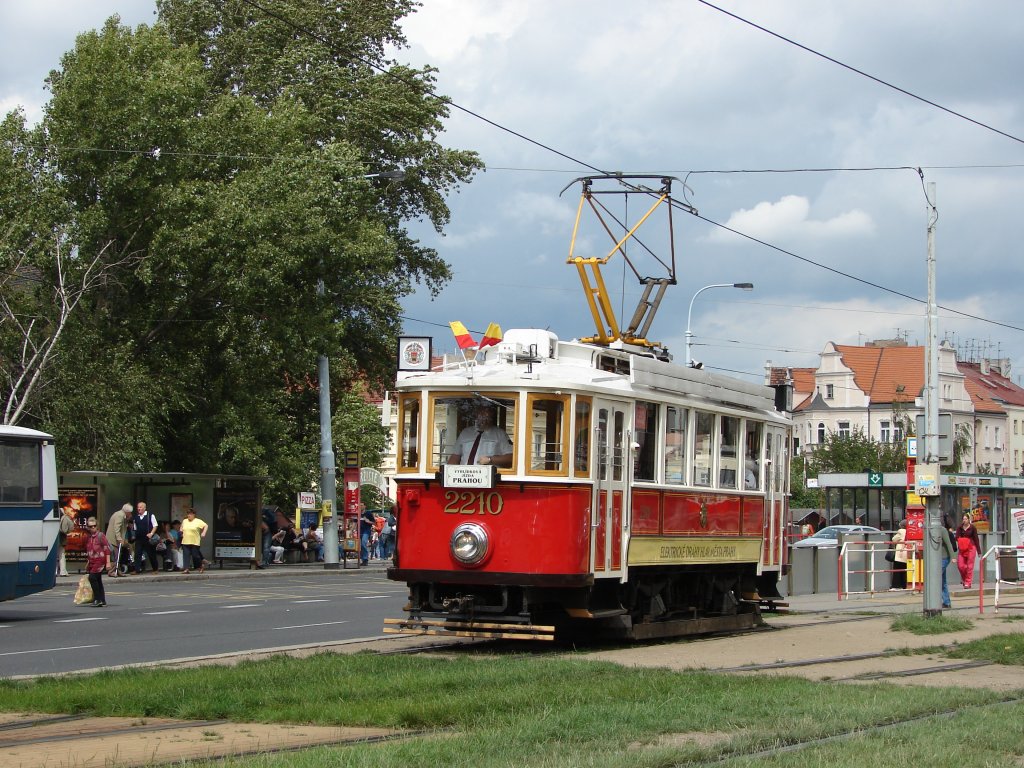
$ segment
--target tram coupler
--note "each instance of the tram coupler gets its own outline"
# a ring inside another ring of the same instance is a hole
[[[460,594],[455,597],[442,599],[442,608],[450,613],[465,613],[471,611],[475,602],[475,597],[471,595],[466,596]]]

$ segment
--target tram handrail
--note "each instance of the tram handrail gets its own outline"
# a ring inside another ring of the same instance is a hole
[[[1013,582],[1002,579],[1000,555],[998,551],[1013,552],[1024,551],[1024,545],[994,545],[981,556],[979,564],[979,613],[984,614],[984,603],[985,587],[984,578],[986,561],[992,553],[996,551],[995,566],[995,581],[993,611],[998,614],[1000,584],[1020,583],[1019,572],[1017,581]]]

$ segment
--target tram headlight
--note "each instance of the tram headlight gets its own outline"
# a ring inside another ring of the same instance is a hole
[[[481,525],[474,523],[463,523],[456,528],[451,537],[450,548],[453,557],[460,562],[467,565],[475,565],[482,561],[487,554],[489,547],[489,539],[486,531]]]

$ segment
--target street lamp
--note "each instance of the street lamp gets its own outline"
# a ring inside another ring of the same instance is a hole
[[[691,319],[694,300],[704,291],[714,288],[734,288],[749,291],[753,290],[754,286],[752,283],[735,283],[731,284],[715,284],[704,286],[695,293],[690,302],[688,313],[685,340],[685,349],[686,365],[693,368],[693,361],[691,355],[691,342],[692,338],[691,327]]]
[[[320,422],[320,476],[322,501],[328,512],[324,520],[324,569],[335,570],[340,568],[337,498],[337,487],[335,454],[333,449],[329,384],[329,359],[325,353],[318,357],[319,410]],[[369,174],[354,178],[370,179],[379,178],[400,181],[405,179],[405,170],[392,171]],[[322,298],[325,294],[325,286],[322,278],[318,281],[317,295]]]

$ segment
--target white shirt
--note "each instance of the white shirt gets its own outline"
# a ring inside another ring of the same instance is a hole
[[[481,458],[512,453],[512,444],[506,432],[495,424],[481,430],[474,426],[467,427],[460,434],[453,449],[449,455],[458,455],[458,464],[467,464],[478,434],[481,435],[473,463],[478,463]]]

